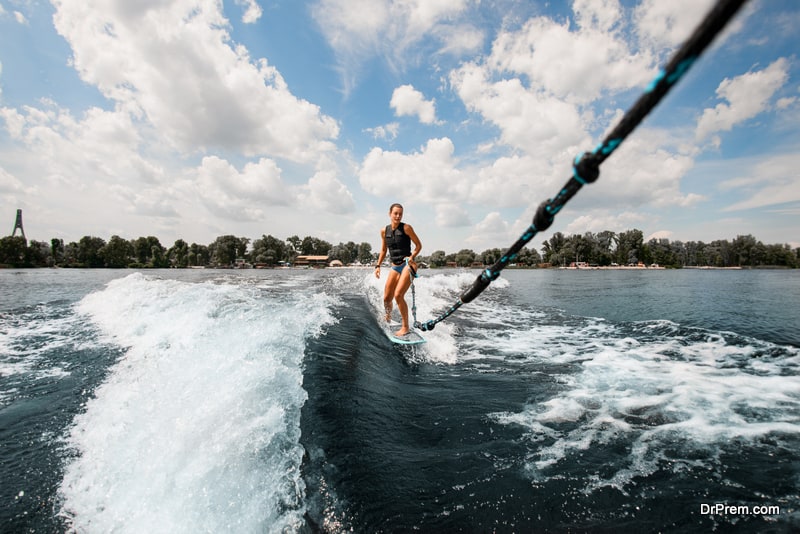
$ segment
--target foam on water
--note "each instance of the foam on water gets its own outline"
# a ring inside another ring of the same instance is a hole
[[[66,314],[64,309],[57,309],[45,304],[40,304],[32,308],[14,313],[0,312],[0,376],[4,379],[5,387],[0,390],[0,406],[6,405],[12,401],[17,391],[16,384],[21,381],[30,382],[54,377],[58,378],[69,375],[60,364],[50,361],[43,361],[63,347],[77,347],[83,342],[80,338],[80,325],[72,313]]]
[[[327,295],[283,291],[266,280],[251,285],[219,283],[191,283],[155,279],[136,274],[112,282],[103,290],[86,296],[78,305],[78,312],[97,327],[110,343],[128,348],[76,420],[65,439],[70,453],[60,491],[64,514],[74,530],[82,532],[277,532],[295,529],[303,523],[305,487],[300,472],[303,450],[299,442],[300,410],[307,396],[302,387],[302,363],[306,337],[318,335],[323,327],[333,321]]]
[[[530,446],[527,468],[533,478],[542,480],[556,475],[562,462],[595,448],[625,444],[626,458],[611,463],[614,472],[587,481],[587,492],[606,485],[623,491],[635,477],[646,476],[665,468],[677,471],[702,463],[711,468],[719,459],[721,449],[732,441],[755,443],[768,437],[778,447],[792,448],[781,440],[800,436],[800,350],[747,337],[683,327],[665,320],[628,324],[612,324],[599,319],[562,318],[550,325],[539,311],[514,310],[510,312],[521,317],[504,317],[501,322],[523,321],[511,330],[485,331],[482,341],[471,348],[475,355],[488,354],[511,361],[523,360],[529,369],[546,364],[549,373],[559,363],[563,368],[557,379],[559,393],[518,413],[508,412],[493,414],[495,421],[526,427]]]

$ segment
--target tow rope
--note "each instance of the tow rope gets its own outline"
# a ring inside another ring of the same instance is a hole
[[[410,286],[412,294],[412,309],[413,323],[412,323],[415,327],[420,324],[417,320],[416,311],[416,303],[414,283],[414,279],[419,276],[415,270],[411,266],[408,258],[405,258],[405,262],[409,270],[411,282]]]
[[[599,165],[608,158],[683,76],[707,47],[747,0],[720,0],[645,90],[636,102],[626,113],[617,125],[594,150],[577,156],[573,164],[573,174],[556,196],[540,204],[529,227],[495,264],[484,270],[467,290],[463,292],[454,304],[437,318],[421,323],[414,318],[414,327],[424,331],[430,331],[439,323],[451,315],[464,304],[470,302],[495,280],[509,263],[514,260],[519,252],[538,232],[546,230],[553,223],[555,216],[583,185],[596,181],[599,176]]]

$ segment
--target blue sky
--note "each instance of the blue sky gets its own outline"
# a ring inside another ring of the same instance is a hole
[[[535,207],[558,192],[576,155],[594,147],[637,97],[713,4],[710,0],[541,2],[509,0],[138,0],[0,0],[0,214],[12,230],[16,209],[22,208],[29,240],[157,236],[166,247],[179,238],[205,245],[224,233],[245,237],[309,235],[336,242],[369,241],[375,249],[391,203],[401,201],[427,252],[508,247],[530,223]],[[576,233],[641,229],[646,237],[710,241],[751,234],[764,242],[800,245],[800,36],[800,4],[792,0],[751,0],[679,85],[603,165],[599,181],[584,188],[533,243],[536,248],[555,231]]]

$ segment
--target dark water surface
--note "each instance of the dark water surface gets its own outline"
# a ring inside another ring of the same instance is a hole
[[[364,270],[332,269],[321,271],[0,271],[0,531],[5,532],[689,532],[791,532],[800,529],[800,318],[800,271],[508,271],[481,296],[427,334],[428,342],[419,348],[400,348],[387,341],[377,320],[381,283]],[[450,305],[477,272],[425,271],[416,284],[418,319],[428,320]]]

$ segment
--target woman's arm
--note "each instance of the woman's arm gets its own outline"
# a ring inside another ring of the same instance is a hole
[[[405,224],[405,232],[409,237],[415,246],[410,257],[410,261],[415,261],[416,256],[419,254],[422,249],[422,245],[419,238],[413,229],[409,224]]]
[[[375,273],[376,277],[380,278],[380,267],[384,259],[387,252],[387,246],[385,238],[385,234],[383,230],[380,232],[381,238],[381,250],[375,268]]]

